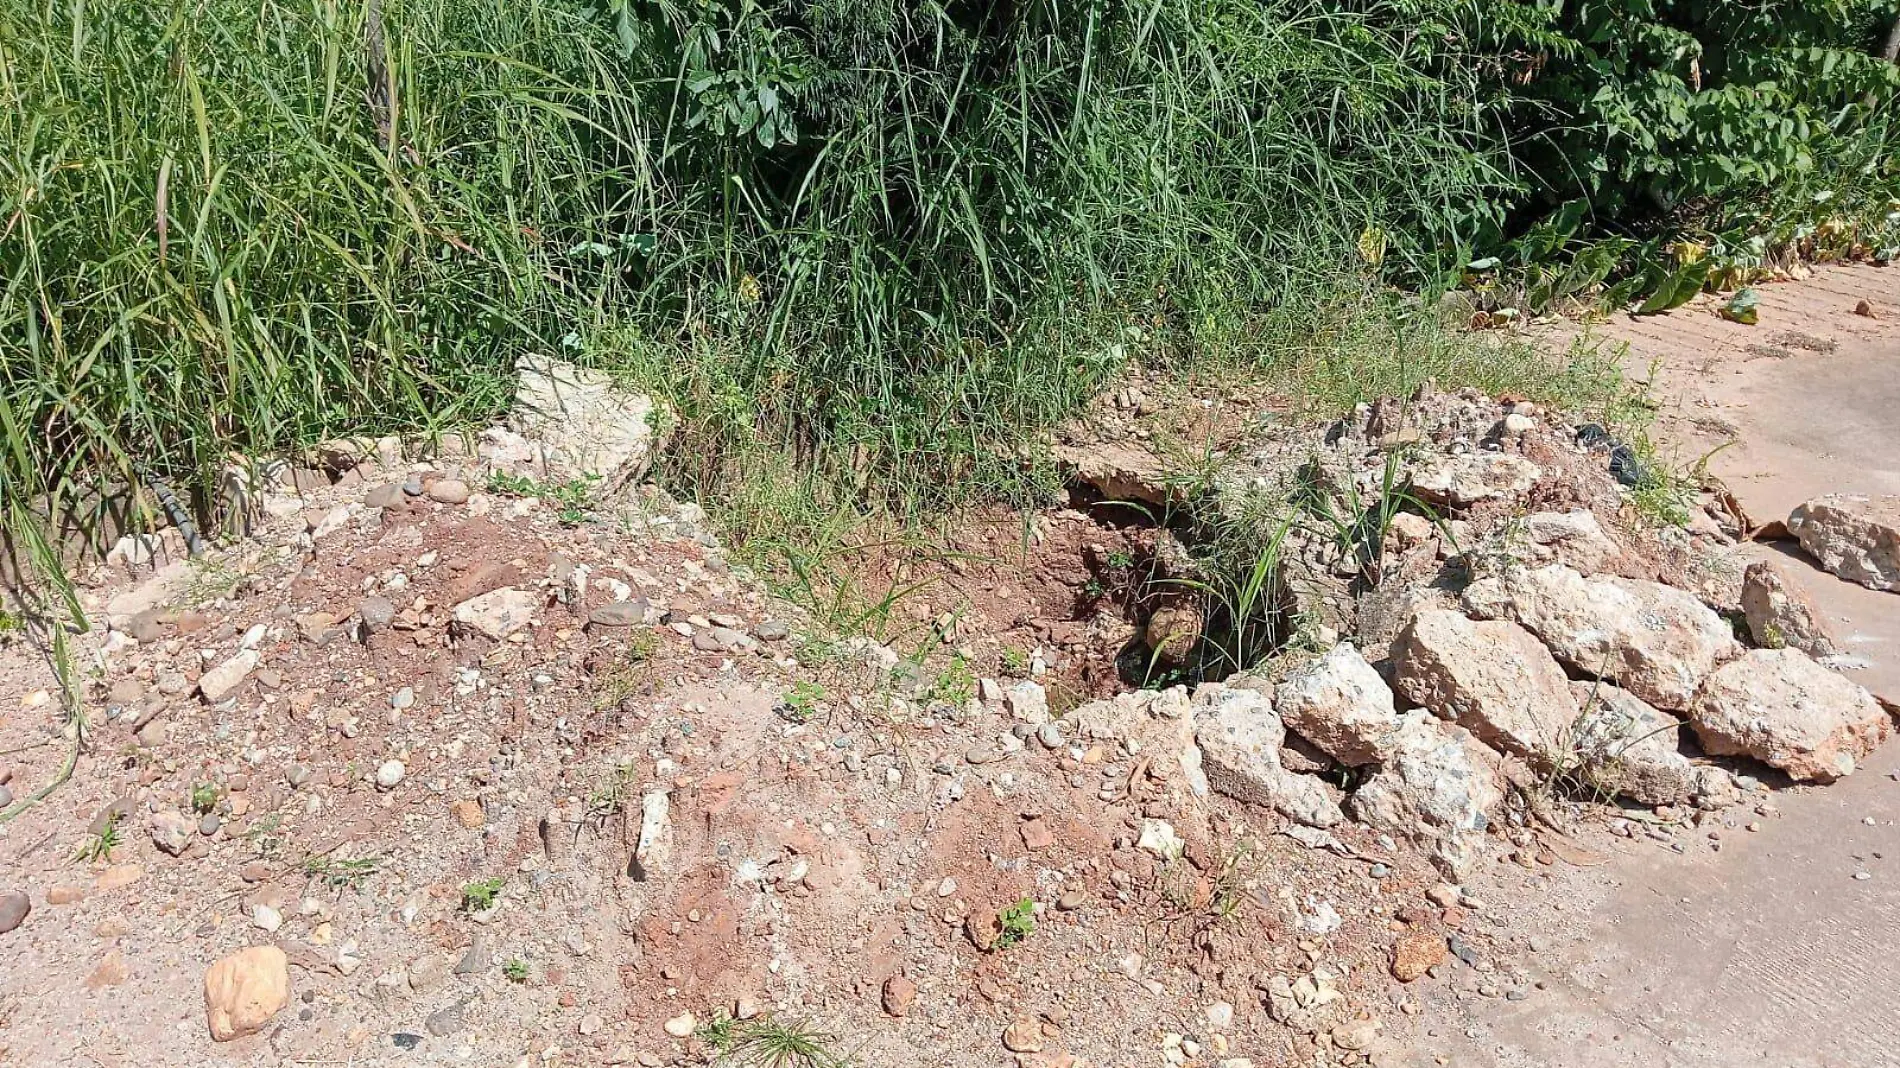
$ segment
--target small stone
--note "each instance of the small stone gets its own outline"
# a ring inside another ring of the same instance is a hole
[[[1391,974],[1402,983],[1410,983],[1425,975],[1447,955],[1447,945],[1443,938],[1429,931],[1412,931],[1401,937],[1394,947],[1391,965]]]
[[[492,964],[491,954],[484,934],[478,930],[473,936],[469,946],[455,966],[454,971],[456,975],[477,975],[487,972]]]
[[[388,598],[373,594],[359,602],[355,613],[367,632],[374,633],[387,629],[396,617],[396,608]]]
[[[204,996],[208,1026],[214,1041],[224,1042],[257,1032],[289,1002],[289,981],[286,954],[275,946],[258,946],[241,950],[214,963],[204,974]]]
[[[675,1038],[683,1039],[689,1037],[695,1032],[697,1024],[696,1017],[690,1012],[684,1012],[665,1021],[663,1026],[666,1033]]]
[[[753,630],[754,635],[761,641],[768,642],[777,642],[785,640],[790,634],[788,625],[783,622],[774,620],[767,620],[758,624]]]
[[[96,990],[101,988],[122,985],[129,976],[129,969],[121,950],[115,946],[107,952],[100,962],[83,983],[87,989]]]
[[[1214,1031],[1224,1031],[1231,1027],[1234,1019],[1234,1007],[1231,1003],[1223,1001],[1217,1001],[1208,1005],[1204,1010],[1203,1014],[1209,1028]]]
[[[412,962],[406,972],[407,982],[411,989],[419,993],[425,993],[434,988],[447,978],[450,969],[445,959],[436,954],[425,954]]]
[[[401,761],[392,759],[385,762],[379,766],[375,774],[375,782],[379,789],[388,790],[393,788],[403,780],[406,774],[406,767]]]
[[[11,891],[0,895],[0,934],[10,933],[21,925],[31,911],[31,901],[27,894],[19,891]]]
[[[159,849],[172,856],[178,856],[188,848],[197,830],[195,822],[178,810],[166,810],[154,815],[151,830],[152,840]]]
[[[218,833],[222,825],[221,818],[215,813],[207,813],[199,819],[197,826],[198,834],[207,837],[213,837]]]
[[[1077,888],[1070,888],[1062,893],[1057,900],[1056,907],[1059,911],[1067,912],[1077,910],[1085,904],[1087,899],[1085,893]]]
[[[994,762],[1002,758],[995,748],[987,745],[978,745],[967,750],[964,755],[964,759],[971,765],[982,765]]]
[[[253,649],[245,649],[203,674],[199,680],[199,689],[206,700],[214,703],[222,700],[238,687],[257,668],[261,656]]]
[[[1028,1017],[1019,1017],[1007,1027],[1002,1036],[1002,1043],[1007,1050],[1017,1053],[1037,1053],[1043,1049],[1043,1038],[1041,1026],[1035,1019]]]
[[[588,622],[591,626],[616,628],[638,626],[644,623],[650,611],[649,603],[642,597],[631,600],[606,604],[592,610],[588,616]]]
[[[252,923],[257,927],[267,932],[275,932],[283,925],[284,918],[279,910],[269,905],[260,903],[253,908]]]
[[[453,813],[461,825],[468,829],[479,829],[484,825],[485,819],[484,812],[479,801],[471,798],[465,798],[455,802],[451,807]]]
[[[763,1008],[758,999],[748,996],[742,996],[735,999],[733,1011],[734,1018],[742,1021],[754,1019],[761,1015]]]
[[[590,1013],[582,1017],[577,1026],[578,1033],[583,1036],[590,1036],[599,1032],[604,1025],[604,1019],[598,1014]]]
[[[428,485],[426,492],[430,499],[443,504],[456,505],[465,503],[470,497],[470,488],[464,481],[457,479],[439,479]]]
[[[413,688],[405,686],[394,693],[390,699],[390,703],[393,708],[400,710],[410,708],[415,703],[415,694]]]
[[[403,505],[405,494],[401,483],[387,483],[373,487],[364,494],[363,502],[367,507],[382,508],[391,508]]]
[[[396,1032],[391,1035],[393,1044],[400,1050],[409,1051],[419,1048],[422,1041],[422,1036],[408,1032]]]
[[[1047,849],[1055,844],[1056,836],[1041,818],[1026,820],[1021,826],[1020,831],[1025,847],[1033,851]]]
[[[907,1016],[917,997],[918,989],[914,983],[901,975],[893,975],[884,981],[881,992],[882,1007],[887,1014],[893,1017],[900,1018]]]
[[[93,891],[99,893],[106,893],[135,883],[142,877],[144,870],[141,865],[134,863],[111,865],[98,875],[94,882]]]

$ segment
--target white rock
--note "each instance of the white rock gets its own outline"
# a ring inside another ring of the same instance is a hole
[[[206,672],[199,678],[199,688],[206,700],[215,703],[222,700],[241,684],[259,665],[261,658],[259,653],[252,649],[245,649]]]
[[[1244,687],[1206,684],[1195,693],[1193,708],[1202,768],[1213,790],[1248,804],[1269,807],[1287,817],[1314,827],[1329,827],[1344,819],[1337,804],[1319,779],[1289,771],[1280,762],[1279,750],[1285,739],[1285,729],[1270,700],[1260,691]]]
[[[1503,791],[1493,762],[1496,758],[1459,726],[1442,725],[1424,712],[1405,715],[1394,751],[1379,773],[1355,791],[1346,806],[1353,817],[1371,827],[1415,842],[1446,877],[1458,882],[1476,871],[1492,814],[1503,801]]]
[[[667,791],[653,791],[645,794],[642,799],[640,829],[633,857],[632,872],[636,881],[646,881],[654,872],[664,870],[671,851],[670,796]]]
[[[670,1036],[683,1039],[691,1036],[695,1031],[697,1024],[695,1016],[690,1012],[684,1012],[665,1021],[664,1030]]]
[[[1706,682],[1690,712],[1690,722],[1704,748],[1711,755],[1745,755],[1781,769],[1797,780],[1827,782],[1850,774],[1862,760],[1894,732],[1893,720],[1868,691],[1794,649],[1755,650],[1717,670]]]
[[[1681,720],[1649,705],[1626,691],[1607,683],[1576,681],[1570,687],[1582,711],[1573,728],[1570,752],[1579,775],[1603,791],[1649,805],[1679,804],[1690,800],[1697,791],[1697,768],[1679,750]]]
[[[177,810],[165,810],[154,814],[151,823],[151,836],[155,845],[164,852],[172,856],[179,856],[190,846],[197,832],[197,822]]]
[[[1505,620],[1474,621],[1452,610],[1428,609],[1418,613],[1396,641],[1395,674],[1398,690],[1408,701],[1469,729],[1481,741],[1544,768],[1559,763],[1579,709],[1562,668],[1530,631]]]
[[[1390,749],[1399,720],[1390,687],[1352,644],[1340,644],[1322,657],[1294,669],[1273,691],[1273,706],[1286,726],[1335,759],[1352,767],[1378,762]]]
[[[510,419],[515,429],[539,445],[541,463],[552,473],[600,478],[599,492],[613,492],[646,474],[671,415],[649,395],[621,389],[608,374],[578,367],[555,358],[527,355],[518,360],[519,382]]]
[[[1185,852],[1185,844],[1171,824],[1161,819],[1143,819],[1137,846],[1164,860],[1178,859]]]
[[[1833,574],[1876,590],[1900,591],[1900,495],[1868,496],[1828,495],[1802,504],[1792,512],[1786,524],[1807,552]]]
[[[1526,516],[1522,523],[1522,530],[1531,547],[1530,555],[1538,561],[1563,564],[1587,575],[1602,571],[1622,554],[1622,548],[1603,528],[1593,513],[1585,508],[1566,513],[1542,512]]]
[[[1755,644],[1764,648],[1794,647],[1817,658],[1836,655],[1841,651],[1822,614],[1786,567],[1769,560],[1761,560],[1750,564],[1744,573],[1741,595],[1741,606]]]
[[[386,790],[391,789],[402,782],[406,774],[406,768],[402,761],[392,759],[384,762],[379,766],[375,774],[376,785],[381,789]]]
[[[1438,457],[1413,475],[1412,490],[1428,502],[1460,508],[1499,497],[1516,497],[1527,493],[1543,473],[1533,462],[1513,454],[1498,452],[1472,452]]]
[[[1517,569],[1473,583],[1463,594],[1467,610],[1479,617],[1514,621],[1534,633],[1561,660],[1584,673],[1614,682],[1657,708],[1686,710],[1701,682],[1718,663],[1739,651],[1728,623],[1689,593],[1655,583],[1612,577],[1585,578],[1572,568],[1557,564],[1531,570]]]
[[[1007,687],[1004,692],[1004,700],[1012,716],[1018,721],[1037,726],[1050,720],[1046,691],[1040,684],[1030,680],[1020,680]]]
[[[267,904],[259,904],[253,907],[252,920],[254,926],[267,932],[276,932],[284,922],[284,918],[279,910]]]
[[[529,625],[542,605],[542,597],[537,593],[510,587],[503,587],[468,599],[456,605],[452,612],[454,621],[462,628],[474,631],[496,640],[501,640]]]

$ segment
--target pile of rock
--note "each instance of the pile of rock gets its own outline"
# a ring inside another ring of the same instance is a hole
[[[1567,426],[1524,404],[1499,403],[1470,392],[1369,405],[1316,440],[1311,431],[1268,433],[1211,502],[1229,518],[1258,513],[1262,500],[1285,500],[1337,523],[1294,523],[1281,544],[1280,577],[1307,640],[1328,651],[1270,680],[1245,678],[1152,698],[1116,698],[1077,713],[1091,728],[1151,749],[1164,744],[1192,794],[1214,791],[1322,830],[1348,817],[1417,846],[1450,879],[1470,874],[1510,783],[1549,782],[1648,805],[1715,804],[1734,795],[1730,773],[1705,758],[1748,757],[1801,782],[1827,782],[1851,773],[1895,728],[1878,700],[1823,661],[1839,651],[1819,615],[1784,570],[1758,563],[1737,580],[1714,553],[1745,533],[1709,522],[1687,532],[1617,522],[1636,458],[1597,428]],[[1831,570],[1877,589],[1900,588],[1900,499],[1826,498],[1798,509],[1787,526]],[[1316,750],[1349,776],[1297,772],[1296,753]],[[1745,620],[1754,649],[1712,603]],[[1360,784],[1343,796],[1332,781]]]

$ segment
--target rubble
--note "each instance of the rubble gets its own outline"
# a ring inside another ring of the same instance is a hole
[[[1481,579],[1464,591],[1465,608],[1479,618],[1511,620],[1532,632],[1565,664],[1594,677],[1610,680],[1658,708],[1680,712],[1688,707],[1704,677],[1719,663],[1738,651],[1730,629],[1723,619],[1689,593],[1656,583],[1611,576],[1587,578],[1561,564]]]
[[[1483,853],[1485,832],[1504,795],[1492,754],[1460,727],[1443,725],[1422,711],[1403,716],[1392,757],[1348,799],[1347,811],[1355,820],[1416,844],[1448,879],[1461,880],[1475,871]]]
[[[1741,607],[1755,644],[1762,648],[1795,648],[1816,658],[1838,655],[1842,651],[1819,610],[1786,567],[1768,560],[1751,563],[1744,572],[1741,596]]]
[[[1874,590],[1900,591],[1900,495],[1872,496],[1830,495],[1806,502],[1793,510],[1787,521],[1787,528],[1799,541],[1803,549],[1831,573]]]
[[[1863,759],[1894,732],[1893,720],[1867,690],[1817,663],[1796,649],[1753,650],[1714,672],[1697,696],[1688,718],[1704,749],[1713,755],[1744,755],[1783,770],[1798,781],[1828,782],[1852,773]]]
[[[1535,636],[1515,623],[1499,620],[1474,621],[1456,612],[1432,609],[1420,612],[1399,639],[1395,663],[1396,689],[1408,701],[1466,728],[1487,744],[1546,768],[1556,761],[1578,712],[1565,673]]]
[[[1290,672],[1273,690],[1273,704],[1286,726],[1341,763],[1356,767],[1381,761],[1392,750],[1391,736],[1399,724],[1391,689],[1354,646],[1343,642],[1321,657]]]

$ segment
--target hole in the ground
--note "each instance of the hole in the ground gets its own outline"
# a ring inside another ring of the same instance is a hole
[[[1206,535],[1184,509],[1106,499],[1084,484],[1070,487],[1070,506],[1090,518],[1101,530],[1118,535],[1115,548],[1085,552],[1083,561],[1090,577],[1077,589],[1073,619],[1084,622],[1094,612],[1113,611],[1133,630],[1114,657],[1116,673],[1124,687],[1139,688],[1222,680],[1281,649],[1292,635],[1295,623],[1291,591],[1268,549],[1251,561],[1236,561],[1206,550]]]

